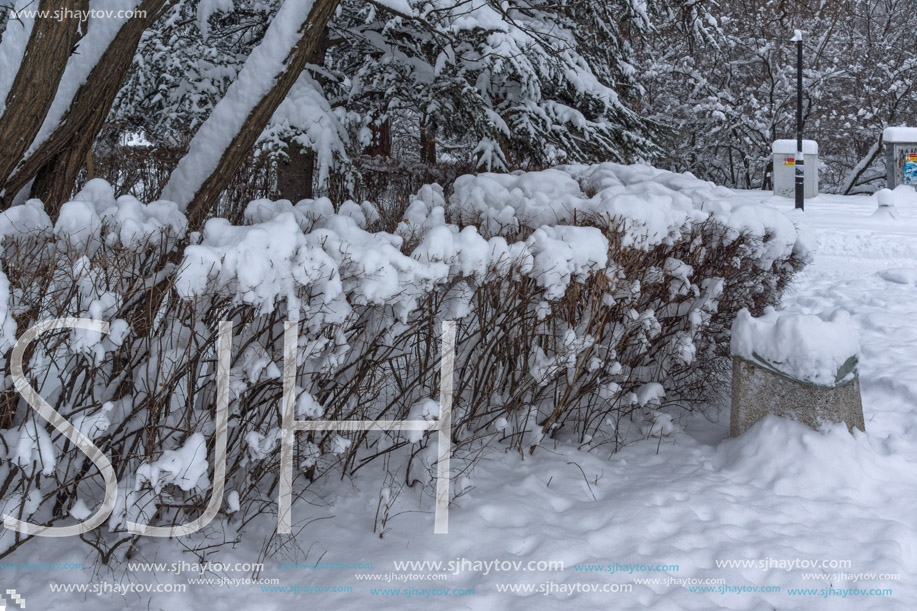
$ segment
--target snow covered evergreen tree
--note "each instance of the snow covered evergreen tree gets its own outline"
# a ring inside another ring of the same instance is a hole
[[[637,86],[630,61],[631,39],[643,35],[650,27],[649,17],[641,4],[567,1],[434,3],[415,1],[397,4],[346,0],[332,26],[339,44],[330,55],[349,105],[363,113],[367,123],[390,120],[411,122],[451,144],[450,153],[469,157],[479,169],[505,170],[511,168],[539,167],[559,162],[605,159],[630,160],[651,154],[653,126],[625,103]]]

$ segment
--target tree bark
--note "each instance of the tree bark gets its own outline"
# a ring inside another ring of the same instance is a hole
[[[287,149],[287,158],[282,160],[278,164],[277,185],[279,197],[295,203],[301,200],[313,198],[313,180],[315,156],[314,152],[303,147],[298,143],[292,140],[286,141]]]
[[[138,14],[146,16],[130,18],[125,22],[75,95],[60,124],[44,142],[26,159],[3,186],[6,193],[4,207],[9,206],[14,196],[34,178],[30,196],[44,201],[46,211],[54,220],[61,207],[70,197],[79,174],[102,127],[132,62],[142,35],[176,0],[144,0],[138,8]]]
[[[423,122],[420,128],[420,134],[421,152],[420,150],[421,163],[427,165],[436,165],[436,138],[435,134],[436,128],[435,122]]]
[[[6,98],[5,108],[0,119],[0,185],[4,184],[38,133],[54,99],[69,58],[81,34],[80,15],[85,15],[89,5],[88,0],[41,0],[38,11],[62,11],[62,18],[36,18],[19,68]]]
[[[304,199],[310,199],[314,197],[313,181],[314,177],[315,152],[301,146],[290,139],[285,141],[287,153],[287,158],[278,162],[277,173],[277,189],[279,197],[295,203]],[[324,66],[327,52],[330,47],[330,40],[326,30],[324,30],[308,62],[317,66]],[[324,85],[324,79],[319,76],[317,80],[320,85]]]
[[[315,0],[307,19],[300,31],[301,36],[285,60],[283,69],[273,86],[249,114],[238,133],[234,135],[228,147],[224,150],[216,167],[203,182],[191,199],[186,211],[190,229],[197,230],[201,228],[210,211],[215,208],[225,187],[251,150],[277,108],[286,96],[312,56],[322,39],[326,27],[340,0]]]
[[[374,121],[369,125],[372,133],[372,144],[365,149],[364,153],[369,156],[373,157],[377,156],[386,157],[390,157],[392,150],[391,123],[390,119],[386,118],[381,121]]]

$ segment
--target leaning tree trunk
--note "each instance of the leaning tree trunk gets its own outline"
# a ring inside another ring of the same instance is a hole
[[[32,194],[42,194],[46,212],[55,219],[63,202],[68,199],[77,176],[102,126],[144,31],[173,0],[145,0],[138,10],[148,10],[146,18],[136,17],[127,21],[106,50],[84,84],[78,89],[69,108],[60,125],[23,163],[4,185],[7,197],[3,207],[9,206],[16,194],[34,178]],[[0,397],[0,428],[14,413],[18,396],[14,393],[3,393]],[[33,316],[28,311],[17,318],[17,338],[33,323]],[[48,112],[45,108],[40,119]],[[5,358],[9,363],[9,350]]]
[[[89,0],[41,0],[38,11],[66,10],[63,18],[36,18],[18,70],[5,101],[5,108],[0,117],[0,185],[4,184],[38,133],[54,99],[69,58],[81,36],[80,15],[85,15],[89,5]],[[16,193],[7,193],[7,198],[15,197]]]
[[[250,152],[274,113],[304,69],[322,39],[326,26],[340,0],[314,0],[308,15],[299,29],[299,38],[288,54],[276,79],[270,88],[253,107],[244,121],[224,149],[215,167],[193,187],[194,193],[178,193],[179,187],[172,185],[175,172],[163,195],[168,199],[184,199],[189,202],[186,211],[190,229],[195,230],[200,229],[208,215],[218,204],[222,193],[237,170]],[[198,134],[207,128],[205,121]],[[174,193],[181,197],[168,197]]]
[[[143,33],[177,0],[144,0],[137,9],[137,16],[126,20],[85,81],[78,89],[60,124],[19,167],[4,185],[9,205],[13,197],[32,180],[31,197],[41,199],[45,204],[45,211],[54,219],[63,203],[69,199],[79,174],[105,121],[131,64]]]
[[[40,130],[44,119],[53,102],[69,59],[85,28],[85,23],[80,23],[79,15],[85,15],[89,5],[88,0],[64,0],[60,2],[42,0],[38,7],[38,11],[66,10],[63,18],[36,18],[23,54],[22,61],[6,97],[0,121],[0,188],[4,185]],[[19,395],[14,392],[0,393],[0,429],[9,428],[12,424]],[[17,338],[21,335],[32,319],[32,312],[23,312],[17,318]],[[1,202],[4,195],[11,202],[18,190],[0,195]],[[12,348],[5,353],[5,362],[9,362]]]
[[[181,169],[182,161],[170,178],[163,195],[165,199],[189,201],[185,213],[191,230],[199,230],[210,212],[218,204],[221,194],[236,171],[248,155],[276,109],[286,96],[320,43],[329,20],[340,0],[315,0],[306,18],[298,31],[299,37],[289,52],[274,83],[254,106],[237,132],[231,135],[231,140],[224,149],[215,167],[198,182],[193,194],[181,192],[184,187],[176,178],[176,172]],[[129,316],[131,326],[138,335],[142,335],[155,324],[156,315],[169,292],[173,278],[166,274],[164,279],[153,285],[136,310]],[[177,248],[162,262],[167,266],[174,266],[180,263],[183,251]],[[199,137],[213,115],[200,128],[195,138]],[[193,153],[194,140],[190,147]],[[224,125],[214,125],[220,128]],[[301,0],[287,0],[297,2]]]

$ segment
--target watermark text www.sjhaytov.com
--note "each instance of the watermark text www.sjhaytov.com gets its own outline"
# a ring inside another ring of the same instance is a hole
[[[143,20],[147,15],[145,10],[105,10],[97,9],[77,10],[66,8],[44,10],[38,9],[9,9],[9,23],[17,21],[50,19],[60,21],[73,19],[81,21],[104,19],[117,19],[121,20],[139,18]]]

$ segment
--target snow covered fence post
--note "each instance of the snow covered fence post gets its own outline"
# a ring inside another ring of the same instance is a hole
[[[278,504],[278,534],[288,534],[292,533],[291,520],[294,439],[296,431],[355,431],[360,430],[391,431],[438,431],[437,487],[434,532],[438,534],[448,534],[448,509],[449,503],[453,383],[455,343],[455,321],[442,321],[442,341],[440,403],[440,417],[437,421],[417,420],[347,420],[343,421],[323,420],[296,420],[294,412],[295,402],[296,361],[299,322],[286,320],[283,345],[283,376],[281,456]]]
[[[895,221],[900,220],[900,214],[896,206],[896,196],[895,192],[887,188],[879,190],[876,194],[878,205],[876,211],[870,216],[873,218]]]
[[[859,345],[849,314],[841,309],[828,317],[780,312],[769,310],[762,317],[754,318],[744,308],[738,314],[732,328],[731,351],[733,360],[732,396],[730,436],[738,436],[769,414],[791,418],[816,429],[826,422],[844,422],[852,433],[853,428],[865,429],[857,368]]]

